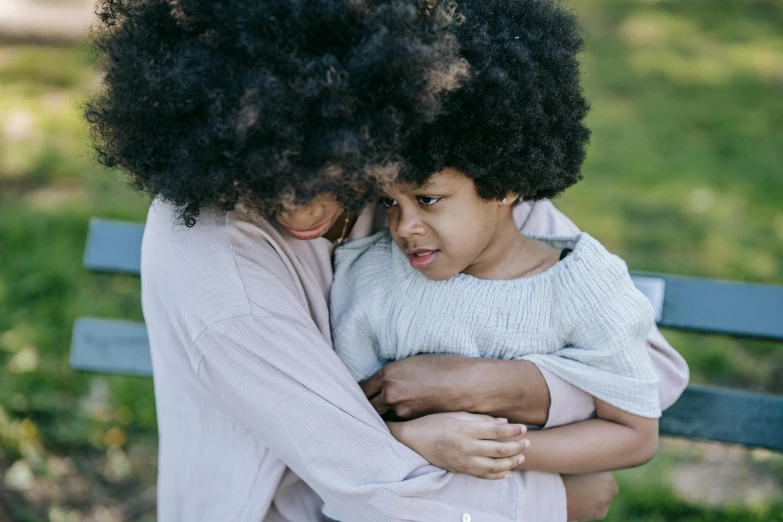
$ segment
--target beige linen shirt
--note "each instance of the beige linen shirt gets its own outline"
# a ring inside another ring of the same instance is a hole
[[[169,205],[156,200],[150,208],[142,249],[142,300],[151,346],[160,441],[158,488],[158,519],[163,522],[196,521],[312,522],[325,520],[319,511],[325,499],[342,522],[447,521],[459,522],[565,521],[564,486],[557,475],[533,472],[513,473],[511,480],[487,481],[441,471],[395,440],[332,349],[327,304],[332,276],[331,263],[332,244],[328,240],[297,241],[267,221],[244,211],[203,210],[194,227],[186,228]],[[650,336],[651,357],[661,377],[661,403],[664,408],[676,400],[687,382],[687,366],[655,329]],[[591,397],[544,371],[552,398],[548,427],[588,418],[595,409]],[[523,231],[567,235],[577,228],[548,202],[518,206],[515,216]],[[348,239],[363,237],[378,228],[380,215],[368,209],[359,219]]]

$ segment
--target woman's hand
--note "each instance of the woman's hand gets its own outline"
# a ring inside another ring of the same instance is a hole
[[[365,394],[379,414],[400,419],[410,419],[431,413],[467,411],[486,414],[532,425],[542,425],[546,422],[550,404],[549,389],[541,373],[535,365],[527,361],[485,359],[446,354],[422,354],[392,362],[360,384]]]
[[[526,432],[526,426],[517,424],[508,424],[507,420],[468,413],[458,412],[434,414],[405,422],[388,422],[390,430],[398,440],[418,453],[433,465],[454,473],[466,474],[485,479],[501,479],[510,476],[510,471],[523,462],[525,458],[522,453],[529,445],[529,440],[502,441],[498,439],[520,436]]]
[[[462,400],[463,390],[470,387],[476,365],[483,364],[484,360],[446,354],[421,354],[390,363],[360,384],[365,394],[380,415],[389,415],[401,419],[409,419],[432,413],[448,411],[476,411],[468,407],[459,408],[464,405]]]

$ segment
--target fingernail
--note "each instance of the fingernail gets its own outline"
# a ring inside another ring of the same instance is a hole
[[[511,474],[507,474],[503,477],[504,481],[505,479],[509,479],[511,476]]]
[[[520,465],[525,462],[525,458],[524,456],[520,456],[518,459],[518,464]]]
[[[496,418],[496,422],[501,423],[506,423],[509,421],[505,418]]]
[[[528,439],[524,440],[524,448],[526,449],[530,447],[531,443]]]

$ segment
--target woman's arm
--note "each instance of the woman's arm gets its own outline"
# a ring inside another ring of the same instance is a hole
[[[596,413],[596,405],[590,395],[546,370],[541,370],[531,361],[512,361],[470,358],[456,355],[426,354],[392,362],[361,384],[362,389],[380,414],[391,414],[400,419],[411,419],[432,413],[465,411],[510,419],[509,421],[548,428],[566,425],[591,418]],[[662,409],[668,408],[678,399],[688,382],[688,367],[684,360],[668,343],[655,326],[648,335],[647,346],[654,368],[660,379],[659,396]]]
[[[542,425],[546,423],[550,406],[549,389],[541,371],[532,362],[519,360],[509,361],[463,357],[457,355],[423,354],[392,362],[361,383],[362,389],[379,414],[392,416],[401,419],[411,419],[432,413],[465,411],[485,414],[531,425]]]
[[[434,467],[395,439],[365,398],[349,373],[315,325],[290,319],[279,312],[276,317],[247,315],[223,319],[211,325],[194,343],[194,361],[201,381],[224,411],[236,421],[238,427],[253,434],[321,496],[343,522],[392,522],[409,520],[413,510],[427,519],[461,519],[463,513],[472,513],[475,517],[494,522],[510,522],[523,519],[524,502],[509,506],[508,499],[524,498],[519,492],[526,487],[518,474],[512,473],[513,480],[487,481],[463,475],[454,475]]]

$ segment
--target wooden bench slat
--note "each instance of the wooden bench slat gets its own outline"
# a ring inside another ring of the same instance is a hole
[[[661,420],[661,434],[732,443],[783,451],[783,397],[704,386],[689,386],[677,403],[665,412]],[[75,369],[127,375],[151,376],[152,369],[148,338],[144,324],[130,322],[88,318],[78,319],[74,330],[71,357],[71,364]]]
[[[662,317],[658,325],[670,328],[728,335],[783,340],[783,286],[756,284],[657,274],[644,274],[665,279],[665,295]]]
[[[78,370],[144,376],[152,376],[151,357],[146,327],[142,323],[92,318],[80,318],[75,323],[73,332],[70,359],[71,367]]]
[[[84,266],[93,271],[139,275],[141,259],[141,244],[145,225],[137,223],[93,218],[90,223],[84,259]]]
[[[773,395],[740,391],[707,386],[691,385],[674,406],[665,411],[660,423],[660,433],[667,435],[731,443],[779,451],[783,451],[783,397]]]
[[[655,318],[656,324],[660,322],[662,318],[665,295],[665,280],[661,277],[638,274],[631,274],[631,278],[637,289],[643,293],[650,301],[655,312]]]

